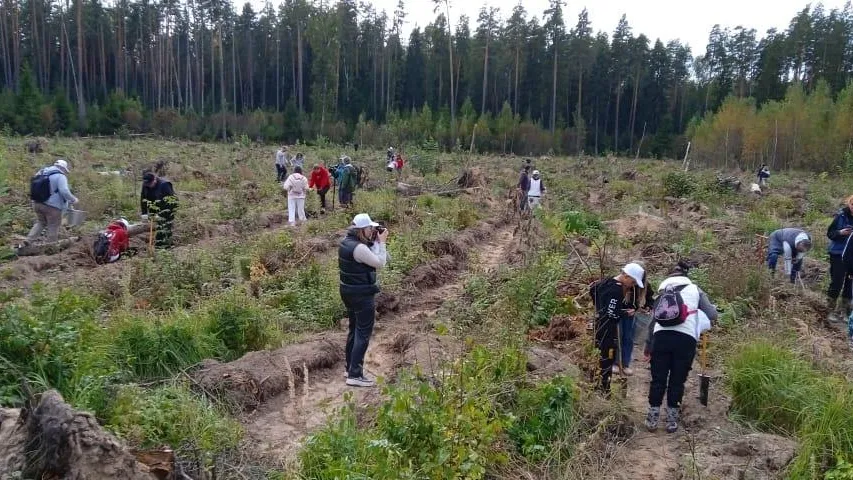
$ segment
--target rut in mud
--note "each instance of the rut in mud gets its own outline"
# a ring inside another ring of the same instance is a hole
[[[339,331],[321,333],[307,341],[271,352],[255,352],[229,364],[208,364],[195,375],[196,380],[207,390],[225,397],[250,412],[244,419],[245,430],[257,453],[277,463],[293,460],[304,437],[326,424],[329,418],[345,401],[345,393],[350,392],[358,406],[381,401],[380,388],[359,389],[345,386],[343,354],[346,333],[342,327]],[[433,328],[433,318],[444,304],[457,298],[463,293],[464,270],[494,270],[511,255],[516,242],[510,227],[498,222],[483,224],[463,232],[451,240],[429,242],[424,248],[439,257],[416,268],[406,276],[404,293],[397,298],[389,294],[377,299],[379,315],[365,360],[366,371],[391,383],[400,368],[416,365],[424,371],[431,372],[445,360],[461,355],[463,346],[451,336],[436,335]]]

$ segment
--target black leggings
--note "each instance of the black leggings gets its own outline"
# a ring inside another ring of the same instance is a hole
[[[849,301],[853,295],[853,280],[850,273],[844,263],[841,255],[834,254],[830,254],[830,285],[828,289],[827,296],[832,300],[837,300],[840,294],[842,298]]]
[[[662,405],[664,394],[666,394],[668,408],[676,409],[680,407],[684,393],[684,386],[690,372],[695,355],[697,342],[691,335],[673,331],[660,331],[654,334],[651,358],[651,380],[648,399],[650,407],[658,407]]]
[[[618,330],[615,322],[606,319],[602,322],[597,320],[595,325],[596,329],[595,334],[596,346],[599,352],[600,383],[598,387],[601,391],[606,392],[610,391],[612,373],[612,368],[615,362],[618,340]]]

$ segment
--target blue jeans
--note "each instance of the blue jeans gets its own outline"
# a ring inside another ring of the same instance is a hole
[[[853,341],[853,313],[851,313],[851,314],[848,318],[848,339],[852,341]]]
[[[373,295],[364,296],[342,295],[342,299],[347,309],[349,321],[349,327],[345,352],[346,367],[349,378],[358,378],[363,376],[363,362],[373,330],[375,321],[375,300]]]
[[[629,317],[629,318],[621,320],[619,325],[621,338],[621,342],[619,346],[622,364],[622,367],[628,368],[632,360],[634,346],[635,328],[635,317]]]

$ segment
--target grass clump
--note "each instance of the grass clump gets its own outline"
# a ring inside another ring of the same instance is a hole
[[[850,414],[853,409],[853,386],[843,380],[825,375],[791,352],[766,342],[759,342],[744,347],[731,358],[729,366],[729,380],[732,392],[732,406],[735,412],[762,429],[797,435],[800,441],[800,448],[786,478],[795,479],[809,479],[815,477],[815,472],[827,471],[835,461],[837,453],[853,451],[853,418]]]
[[[251,303],[242,296],[234,295],[229,295],[211,306],[206,313],[207,323],[206,331],[221,342],[227,351],[227,357],[231,359],[238,358],[248,352],[262,350],[266,348],[275,340],[280,338],[280,333],[269,320],[270,316],[268,312]]]
[[[109,428],[133,445],[145,448],[169,445],[176,449],[191,452],[204,452],[214,454],[236,447],[242,437],[242,430],[238,422],[230,418],[222,411],[203,397],[195,395],[184,385],[176,384],[145,391],[137,386],[125,386],[119,389],[113,402],[106,420]]]
[[[530,388],[520,390],[513,409],[515,420],[508,430],[509,437],[514,442],[520,453],[529,459],[536,461],[547,457],[555,441],[570,431],[577,417],[578,397],[578,390],[573,380],[568,377],[556,377],[549,382]]]
[[[167,378],[204,359],[217,357],[222,351],[222,345],[215,336],[205,331],[203,326],[191,321],[184,314],[179,314],[175,317],[164,321],[160,319],[153,321],[142,318],[130,318],[118,323],[113,331],[114,339],[110,346],[112,361],[122,369],[131,374],[134,379],[146,380]]]

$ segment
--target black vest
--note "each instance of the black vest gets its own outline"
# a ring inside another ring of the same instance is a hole
[[[343,295],[374,295],[380,291],[377,281],[376,269],[367,265],[356,261],[354,257],[355,248],[361,243],[354,233],[348,233],[340,245],[339,250],[340,292]]]

